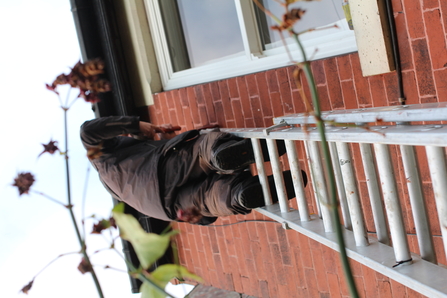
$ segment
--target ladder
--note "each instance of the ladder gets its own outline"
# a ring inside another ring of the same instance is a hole
[[[446,162],[447,128],[443,121],[447,121],[447,103],[431,103],[429,104],[396,106],[322,112],[322,119],[326,121],[326,134],[336,181],[338,198],[343,221],[347,253],[349,257],[428,297],[447,297],[447,270],[444,265],[438,265],[438,259],[446,265],[447,231],[447,166]],[[251,138],[256,160],[256,168],[263,188],[266,206],[256,210],[261,213],[281,223],[284,228],[293,229],[335,250],[339,250],[334,231],[334,222],[328,207],[329,201],[326,179],[327,173],[320,150],[320,136],[317,131],[314,117],[306,114],[295,114],[274,119],[274,126],[267,128],[223,129],[221,130],[245,138]],[[285,163],[291,169],[297,203],[288,201],[282,176]],[[270,169],[274,177],[279,203],[273,205],[266,176]],[[410,252],[407,237],[414,228],[420,255]],[[279,158],[274,140],[285,140],[287,152],[287,160]],[[258,139],[266,139],[270,160],[270,167],[263,160]],[[300,173],[302,167],[309,169],[308,176],[312,191],[305,191]],[[442,239],[442,255],[436,255],[432,232]],[[430,173],[422,177],[420,169]],[[371,231],[367,231],[368,223]]]

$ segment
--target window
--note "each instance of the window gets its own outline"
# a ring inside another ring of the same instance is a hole
[[[295,62],[300,61],[301,56],[295,41],[286,34],[283,39],[275,30],[269,28],[275,23],[267,16],[250,0],[145,0],[147,14],[164,89],[168,90],[192,85],[290,65],[291,61],[284,46],[285,42]],[[322,0],[310,2],[300,1],[290,6],[307,10],[294,29],[299,33],[309,29],[329,27],[323,30],[312,30],[301,35],[301,40],[310,59],[319,59],[357,51],[354,34],[349,28],[343,13],[342,4],[343,0]],[[284,12],[284,8],[275,0],[262,0],[263,5],[280,18]]]

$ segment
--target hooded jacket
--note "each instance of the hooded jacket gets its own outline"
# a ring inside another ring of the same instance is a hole
[[[160,191],[158,167],[161,159],[171,150],[175,150],[185,142],[196,139],[200,133],[196,130],[187,131],[169,140],[156,141],[152,140],[141,140],[120,136],[124,134],[136,134],[140,133],[139,124],[139,117],[129,116],[114,116],[110,117],[100,118],[85,122],[81,127],[81,139],[84,146],[87,150],[101,148],[101,156],[91,160],[99,175],[101,181],[109,192],[118,200],[126,203],[138,211],[151,217],[169,221],[176,219],[176,214],[172,214],[172,206],[175,202],[160,197]]]

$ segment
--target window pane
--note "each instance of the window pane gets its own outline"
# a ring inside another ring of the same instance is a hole
[[[228,56],[237,55],[243,55],[244,51],[240,28],[234,1],[210,0],[159,0],[159,4],[161,9],[172,62],[174,71],[179,71],[192,67],[196,67]]]
[[[319,1],[300,1],[289,6],[290,9],[295,8],[299,8],[306,11],[302,18],[294,26],[294,31],[299,32],[332,24],[337,21],[345,18],[342,7],[342,0],[323,0]],[[277,25],[275,21],[270,17],[266,16],[261,10],[257,9],[257,14],[261,37],[265,47],[267,49],[282,45],[281,37],[277,30],[271,30],[271,26]],[[272,12],[277,17],[281,19],[285,11],[284,7],[275,0],[263,0],[262,2],[265,8]],[[284,32],[284,38],[288,38],[288,34]]]

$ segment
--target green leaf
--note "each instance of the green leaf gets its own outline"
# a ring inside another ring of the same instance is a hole
[[[112,212],[120,213],[124,213],[125,208],[125,204],[121,202],[117,204],[117,206],[116,204],[112,210]]]
[[[134,248],[140,262],[143,268],[147,269],[158,259],[164,254],[169,245],[171,236],[175,235],[179,231],[172,231],[162,236],[152,233],[146,233],[134,216],[123,213],[121,208],[118,204],[112,211],[115,220],[120,229],[121,237],[130,242]]]
[[[140,288],[141,296],[141,298],[165,298],[166,296],[166,294],[162,293],[157,289],[153,286],[148,283],[144,282]]]
[[[167,264],[159,266],[156,270],[154,270],[151,274],[152,278],[156,280],[157,282],[164,283],[163,288],[171,279],[175,277],[183,279],[183,278],[187,278],[192,279],[198,282],[202,282],[203,280],[198,276],[190,272],[184,267],[180,265],[172,264]]]
[[[173,278],[177,277],[182,279],[186,277],[197,281],[202,283],[202,279],[198,276],[190,272],[184,267],[179,265],[171,264],[166,264],[159,267],[151,273],[151,280],[162,288],[165,288],[168,282]],[[142,286],[140,290],[142,294],[141,298],[159,298],[157,297],[163,298],[165,297],[160,291],[153,286],[146,282]]]

